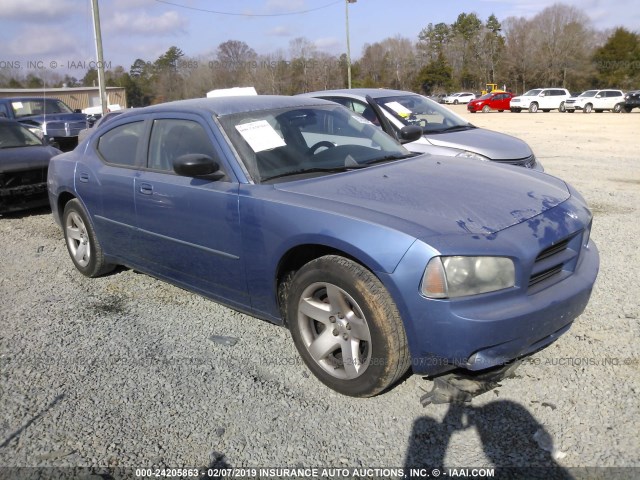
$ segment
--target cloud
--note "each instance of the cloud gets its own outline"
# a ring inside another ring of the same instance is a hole
[[[188,25],[188,20],[174,11],[168,11],[156,16],[150,15],[144,12],[131,11],[133,12],[117,12],[105,22],[105,30],[114,33],[120,33],[128,35],[148,35],[161,36],[179,33],[185,33]]]
[[[278,26],[266,32],[266,35],[270,36],[283,37],[289,37],[294,36],[294,32],[288,27],[282,26]]]
[[[15,55],[19,57],[31,57],[35,56],[44,57],[49,57],[59,55],[64,55],[65,59],[80,54],[77,39],[66,30],[58,27],[44,27],[30,27],[20,30],[19,34],[8,43],[6,53],[10,55]]]
[[[43,23],[50,22],[54,20],[67,19],[72,14],[78,11],[78,4],[70,0],[41,0],[35,1],[13,0],[2,0],[2,7],[0,10],[0,19],[10,19],[16,21],[35,23]]]

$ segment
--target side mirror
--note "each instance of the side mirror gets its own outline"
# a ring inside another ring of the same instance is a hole
[[[398,135],[400,143],[403,144],[413,142],[418,140],[423,135],[423,131],[421,127],[416,125],[408,125],[401,128]]]
[[[194,153],[196,154],[186,154],[176,158],[173,162],[173,169],[178,175],[194,177],[210,175],[218,171],[219,167],[218,163],[210,157],[204,154]]]
[[[74,113],[82,113],[82,110],[80,109],[74,109]]]
[[[596,97],[596,98],[600,98],[603,96],[601,94],[597,94]]]

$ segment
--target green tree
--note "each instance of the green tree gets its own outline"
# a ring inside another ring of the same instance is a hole
[[[640,35],[621,27],[613,32],[604,45],[595,50],[593,58],[599,81],[602,86],[617,87],[626,89],[635,87],[640,80]]]
[[[419,71],[417,78],[418,82],[417,89],[422,89],[426,94],[437,93],[444,93],[449,91],[453,88],[452,70],[447,61],[442,51],[437,57],[431,61]]]

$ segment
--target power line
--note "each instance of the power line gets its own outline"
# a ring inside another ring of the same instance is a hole
[[[323,6],[307,10],[302,11],[274,14],[250,14],[240,13],[224,12],[188,6],[175,3],[165,0],[155,0],[156,2],[174,6],[177,7],[197,11],[222,15],[252,17],[274,17],[295,15],[304,14],[320,10],[342,2],[345,0],[337,0]]]

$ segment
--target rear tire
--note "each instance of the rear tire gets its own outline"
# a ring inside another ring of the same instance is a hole
[[[115,268],[115,266],[106,262],[104,258],[104,254],[88,216],[82,205],[77,199],[72,199],[65,205],[62,222],[64,233],[65,242],[70,256],[76,268],[84,275],[88,277],[96,277],[107,273]]]
[[[623,108],[623,104],[619,103],[615,105],[612,110],[615,113],[621,113],[621,112]]]
[[[565,110],[565,102],[561,102],[561,103],[558,108],[559,112],[565,112],[566,108]]]
[[[287,297],[287,320],[294,343],[305,363],[315,376],[326,385],[341,394],[358,397],[368,397],[380,393],[398,380],[409,369],[410,359],[404,327],[397,308],[386,289],[375,275],[360,264],[340,256],[328,255],[314,260],[305,265],[293,276]]]

